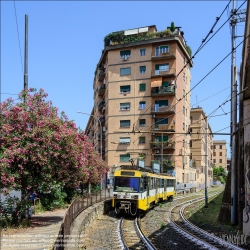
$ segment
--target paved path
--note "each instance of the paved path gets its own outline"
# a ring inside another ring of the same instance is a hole
[[[51,249],[51,245],[54,243],[57,236],[66,211],[66,209],[57,210],[52,212],[47,212],[33,216],[31,220],[32,224],[29,228],[19,230],[15,231],[17,232],[7,233],[7,231],[2,231],[1,239],[1,243],[0,250],[8,250],[12,249],[19,250],[46,250]]]

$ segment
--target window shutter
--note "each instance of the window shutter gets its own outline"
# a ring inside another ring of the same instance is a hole
[[[146,84],[145,83],[141,83],[139,86],[139,90],[141,91],[145,91],[146,89]]]

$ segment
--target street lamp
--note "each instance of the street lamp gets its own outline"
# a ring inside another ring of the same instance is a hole
[[[91,114],[78,111],[76,112],[78,113],[85,114],[93,117],[97,119],[100,125],[101,132],[100,133],[100,139],[101,137],[100,142],[101,142],[100,145],[100,157],[102,161],[102,129],[101,122],[99,118]],[[102,188],[102,178],[101,180],[101,190]]]

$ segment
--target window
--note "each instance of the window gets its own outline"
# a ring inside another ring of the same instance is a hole
[[[190,120],[191,125],[193,120],[192,116],[191,115]]]
[[[159,118],[157,119],[156,117],[155,122],[155,127],[158,128],[158,125],[167,125],[168,123],[168,118]]]
[[[169,86],[169,82],[162,82],[162,87],[168,87]]]
[[[220,158],[219,163],[222,163],[222,159],[221,160]]]
[[[130,50],[126,50],[124,51],[120,51],[120,56],[123,60],[127,60],[130,56],[131,55],[131,51]]]
[[[183,99],[185,96],[185,90],[183,90]]]
[[[146,66],[140,66],[140,72],[141,74],[145,74],[146,72]]]
[[[130,103],[120,103],[120,110],[130,110]]]
[[[192,146],[192,140],[190,140],[190,149]]]
[[[222,149],[222,145],[220,145],[220,149]]]
[[[122,154],[124,155],[120,155],[120,162],[129,162],[130,156],[130,154]]]
[[[213,152],[213,156],[216,156],[216,152]]]
[[[141,126],[146,126],[146,119],[140,119],[139,122],[139,126],[140,126],[143,127]]]
[[[146,49],[142,48],[144,49],[140,49],[140,56],[145,56],[146,54]]]
[[[216,145],[213,145],[213,149],[216,149]]]
[[[187,108],[186,110],[186,117],[187,115]]]
[[[160,54],[169,52],[169,46],[167,45],[163,46],[156,47],[156,56],[160,56]]]
[[[168,100],[158,100],[160,101],[155,101],[155,106],[157,110],[157,107],[168,107]]]
[[[145,137],[139,137],[139,144],[145,144]]]
[[[131,73],[131,68],[129,67],[127,68],[120,68],[120,76],[126,75],[130,75]]]
[[[155,65],[155,75],[159,75],[160,73],[160,72],[164,71],[168,71],[169,69],[169,64],[158,64],[160,65]]]
[[[222,156],[222,152],[221,153],[220,151],[219,156]]]
[[[130,92],[130,85],[125,85],[127,86],[120,86],[120,93]]]
[[[130,144],[130,137],[121,137],[119,143],[122,144]]]
[[[216,163],[216,159],[213,159],[213,163]]]
[[[183,113],[185,116],[185,107],[183,105]]]
[[[185,83],[186,76],[185,78],[185,73],[183,73],[183,79]]]
[[[183,131],[185,131],[185,123],[183,123]]]
[[[130,127],[130,120],[120,120],[120,127]]]
[[[139,91],[145,91],[146,89],[146,84],[145,83],[141,83],[139,86]]]
[[[146,102],[145,101],[141,101],[140,103],[139,101],[139,109],[145,109],[146,107]]]
[[[155,136],[155,142],[161,142],[162,140],[162,136]],[[163,136],[163,142],[168,141],[168,136]]]

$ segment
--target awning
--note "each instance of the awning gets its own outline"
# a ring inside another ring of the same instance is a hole
[[[158,87],[162,86],[162,77],[156,77],[158,78],[153,78],[151,81],[151,87]]]

